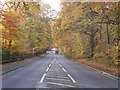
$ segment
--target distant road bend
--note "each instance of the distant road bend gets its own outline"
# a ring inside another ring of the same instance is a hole
[[[111,77],[103,75],[92,69],[83,65],[78,64],[73,61],[68,59],[61,55],[57,54],[48,54],[38,60],[35,61],[25,66],[15,70],[7,73],[2,76],[2,88],[118,88],[118,81],[111,78]]]

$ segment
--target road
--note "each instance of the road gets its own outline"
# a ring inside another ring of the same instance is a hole
[[[118,88],[118,81],[111,78],[111,77],[103,75],[92,69],[81,64],[79,64],[73,61],[68,59],[61,55],[55,54],[49,54],[43,57],[38,60],[36,60],[33,62],[25,66],[15,70],[7,73],[2,76],[2,88]]]

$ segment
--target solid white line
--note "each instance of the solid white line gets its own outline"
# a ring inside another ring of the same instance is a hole
[[[67,85],[59,83],[47,82],[45,83],[52,84],[62,86],[70,87],[74,87],[75,86],[69,85]]]
[[[49,67],[51,67],[51,64],[49,64]]]
[[[62,68],[65,73],[67,71],[63,68]]]
[[[46,70],[47,73],[49,69],[49,66]]]
[[[40,81],[42,83],[46,75],[47,74],[43,74],[43,75]]]
[[[76,82],[72,77],[70,74],[67,74],[69,77],[73,82],[73,83],[77,83]]]

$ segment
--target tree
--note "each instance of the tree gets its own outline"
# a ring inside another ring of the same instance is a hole
[[[100,60],[104,63],[107,63],[108,65],[112,65],[111,64],[116,57],[117,59],[116,47],[115,43],[117,43],[118,42],[117,30],[119,23],[118,12],[119,14],[118,3],[119,2],[78,2],[80,3],[76,2],[71,3],[69,2],[62,2],[61,6],[61,10],[58,17],[54,19],[53,29],[52,31],[54,35],[53,35],[55,40],[54,41],[59,48],[60,48],[63,53],[67,53],[68,54],[72,57],[75,58],[75,55],[79,56],[83,56],[87,57],[96,58],[99,62]],[[81,44],[83,46],[80,48]]]
[[[2,47],[9,50],[11,52],[11,56],[16,55],[16,53],[18,53],[18,57],[19,59],[19,54],[22,54],[24,56],[27,54],[29,54],[31,55],[34,47],[36,53],[43,53],[45,49],[51,46],[51,38],[50,21],[51,17],[47,16],[47,14],[51,13],[53,11],[49,8],[51,7],[45,7],[45,5],[44,4],[44,8],[51,10],[51,12],[49,10],[44,18],[43,13],[46,13],[40,9],[40,6],[41,4],[33,2],[7,2],[2,5],[3,6],[1,10],[0,11],[1,16],[2,14],[2,18],[1,20],[3,29],[2,27],[2,31],[3,33],[2,42],[3,42]],[[3,56],[6,57],[5,55],[3,52]],[[12,60],[12,57],[11,58]]]

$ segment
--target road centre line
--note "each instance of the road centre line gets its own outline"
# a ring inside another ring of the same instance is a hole
[[[62,68],[65,73],[67,71],[63,68]]]
[[[53,60],[51,63],[53,63],[55,61]]]
[[[49,67],[51,67],[51,64],[49,64]]]
[[[47,73],[49,69],[49,66],[46,70]]]
[[[59,65],[61,68],[63,67],[59,64]]]
[[[42,83],[43,82],[46,75],[46,73],[44,73],[40,81]],[[51,65],[50,63],[48,68],[47,66],[46,72],[50,69]],[[52,62],[53,62],[53,61],[52,60]]]
[[[73,83],[77,83],[76,82],[72,77],[70,74],[67,74],[69,77],[73,82]]]
[[[54,60],[51,62],[51,65],[54,61]]]
[[[56,85],[69,87],[75,87],[71,85],[67,85],[59,83],[47,82],[45,83]]]
[[[43,74],[43,75],[40,81],[42,83],[43,82],[46,75],[47,74]]]
[[[74,82],[72,83],[76,83],[76,82],[70,74],[67,74],[69,78]],[[66,71],[62,66],[60,63],[59,65],[63,70],[65,73]]]

